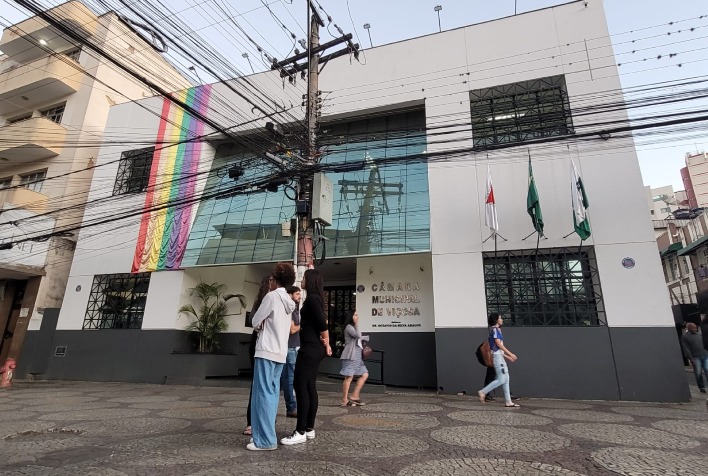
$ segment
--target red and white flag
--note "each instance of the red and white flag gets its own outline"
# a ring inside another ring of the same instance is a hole
[[[490,228],[491,232],[494,234],[498,233],[499,228],[498,223],[498,219],[495,199],[492,181],[491,173],[488,166],[488,172],[486,188],[485,205],[485,225]]]

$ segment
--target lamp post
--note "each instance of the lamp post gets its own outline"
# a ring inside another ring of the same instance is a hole
[[[195,67],[193,66],[189,66],[188,68],[190,71],[194,73],[200,84],[201,85],[203,85],[203,82],[199,76],[197,71]]]
[[[371,38],[370,29],[370,25],[369,23],[365,23],[363,26],[364,29],[367,30],[369,37],[371,46],[373,49],[373,43]]]
[[[434,11],[437,12],[438,18],[439,28],[439,32],[441,32],[441,28],[440,13],[441,9],[442,11],[442,7],[441,5],[437,5],[434,7]]]
[[[255,71],[252,64],[250,60],[249,54],[246,52],[245,51],[242,55],[243,58],[247,59],[248,62],[251,68],[253,73],[255,73]]]

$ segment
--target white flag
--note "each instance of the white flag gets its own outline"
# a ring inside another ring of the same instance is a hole
[[[591,230],[589,220],[587,216],[587,210],[589,204],[582,179],[579,175],[573,161],[571,159],[571,192],[573,212],[574,230],[580,237],[582,242],[591,235]]]
[[[488,166],[488,172],[486,188],[485,205],[485,225],[490,228],[491,232],[494,234],[498,233],[499,229],[495,198],[493,189],[491,173]]]

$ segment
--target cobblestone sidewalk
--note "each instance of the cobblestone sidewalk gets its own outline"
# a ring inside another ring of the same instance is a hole
[[[0,392],[0,475],[93,475],[112,476],[135,475],[381,475],[603,475],[708,474],[708,415],[705,396],[696,391],[690,404],[654,404],[536,400],[521,400],[522,409],[508,410],[499,404],[482,404],[470,397],[438,396],[433,394],[393,393],[368,395],[366,407],[340,408],[338,393],[321,391],[316,440],[292,447],[281,447],[277,452],[246,452],[247,437],[242,435],[248,396],[247,389],[74,382],[17,383],[11,391]],[[277,424],[279,437],[294,430],[294,420],[285,418],[282,404]]]

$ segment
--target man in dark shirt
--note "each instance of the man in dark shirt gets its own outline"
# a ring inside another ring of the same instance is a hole
[[[286,405],[286,416],[290,418],[297,418],[297,408],[296,399],[293,388],[295,366],[297,358],[297,353],[300,347],[300,318],[299,307],[301,296],[301,289],[295,286],[289,286],[286,290],[297,306],[291,315],[292,320],[288,345],[288,350],[287,359],[281,375],[281,385]]]
[[[706,393],[705,383],[703,377],[704,373],[708,380],[708,352],[704,346],[703,337],[698,331],[698,326],[694,323],[688,323],[686,326],[687,331],[682,336],[685,347],[689,355],[690,355],[697,384],[702,393]]]

